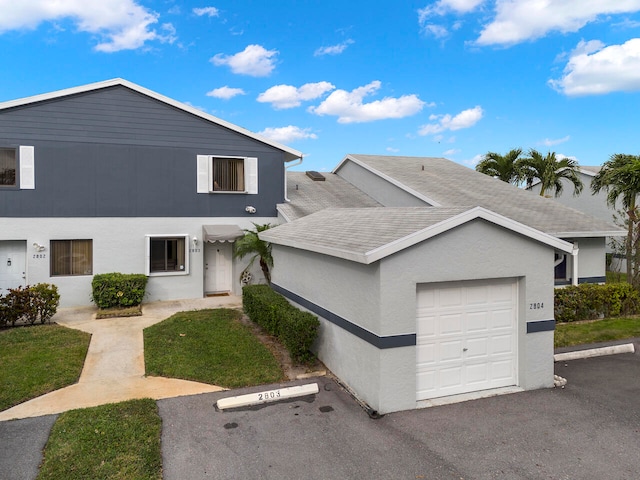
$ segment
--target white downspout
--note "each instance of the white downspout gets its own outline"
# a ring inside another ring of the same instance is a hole
[[[292,167],[299,166],[303,161],[303,157],[300,157],[299,162],[295,163],[285,166],[284,183],[284,198],[285,202],[290,202],[290,200],[287,196],[287,185],[288,187],[287,180],[287,170]]]
[[[577,242],[574,245],[572,253],[572,285],[576,286],[577,284],[578,286],[578,254],[579,250]]]

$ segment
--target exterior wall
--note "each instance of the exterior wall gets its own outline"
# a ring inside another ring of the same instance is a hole
[[[0,244],[5,240],[26,241],[27,255],[25,284],[52,283],[58,286],[61,296],[61,307],[91,305],[91,282],[94,274],[114,272],[127,273],[145,273],[146,260],[146,235],[176,235],[185,234],[198,239],[197,246],[190,242],[189,270],[187,274],[150,275],[144,302],[202,297],[204,289],[204,251],[202,225],[236,224],[243,228],[252,228],[252,221],[260,224],[276,222],[274,218],[225,218],[187,217],[181,218],[34,218],[25,219],[0,218]],[[75,239],[93,239],[93,275],[67,276],[50,277],[50,240],[70,240]],[[241,295],[240,274],[249,262],[248,258],[233,262],[233,293]],[[45,246],[45,251],[37,252],[31,247],[35,243]],[[259,267],[253,268],[254,278],[259,279]]]
[[[363,265],[331,257],[274,245],[274,283],[382,337],[414,335],[413,344],[390,348],[378,348],[321,317],[321,337],[318,343],[318,354],[331,370],[348,384],[374,409],[382,413],[416,408],[416,284],[498,278],[517,278],[519,291],[518,323],[518,383],[524,390],[553,386],[553,332],[548,329],[553,317],[553,249],[480,220],[476,221],[404,250],[371,265]],[[526,333],[538,325],[545,325],[541,332]],[[542,308],[529,308],[533,303],[540,304]]]
[[[284,153],[280,150],[121,86],[104,89],[6,110],[0,112],[0,147],[34,146],[35,150],[35,190],[0,189],[0,217],[250,217],[244,210],[247,205],[255,206],[260,216],[276,217],[276,205],[284,199]],[[196,194],[197,155],[226,155],[258,158],[258,194]]]
[[[578,283],[600,283],[605,281],[606,273],[606,257],[605,252],[606,238],[602,237],[597,237],[593,238],[587,238],[565,239],[577,245],[579,249],[578,256]],[[573,269],[573,259],[571,255],[567,255],[567,277],[571,280]]]
[[[356,164],[350,161],[346,161],[335,173],[386,207],[418,207],[430,206],[418,198]]]

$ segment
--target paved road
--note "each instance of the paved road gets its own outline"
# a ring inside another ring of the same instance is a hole
[[[230,394],[222,392],[159,400],[158,405],[163,421],[163,464],[165,480],[233,479],[242,478],[279,479],[472,479],[635,480],[640,478],[640,353],[579,360],[556,364],[556,373],[568,379],[567,388],[525,392],[433,408],[390,414],[378,420],[370,419],[339,385],[326,378],[297,383],[319,382],[321,392],[314,397],[249,409],[221,413],[214,408],[214,401]],[[0,422],[0,479],[18,480],[35,478],[42,448],[55,416]],[[257,389],[232,392],[238,394]]]

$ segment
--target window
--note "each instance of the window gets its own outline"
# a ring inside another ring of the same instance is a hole
[[[148,255],[147,274],[172,273],[188,273],[188,253],[187,249],[188,241],[188,236],[183,235],[179,236],[148,236]]]
[[[258,194],[258,187],[257,158],[253,157],[227,157],[219,156],[197,155],[197,193],[235,193]]]
[[[16,186],[16,173],[17,167],[16,154],[16,150],[11,148],[0,148],[0,187],[7,186]]]
[[[87,275],[92,275],[92,240],[52,240],[50,243],[50,272],[51,276],[64,276]]]

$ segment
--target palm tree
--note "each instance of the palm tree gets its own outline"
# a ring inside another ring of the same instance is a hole
[[[531,149],[528,157],[522,160],[522,174],[527,184],[527,188],[531,188],[534,179],[540,180],[540,195],[543,197],[548,190],[553,190],[556,197],[562,193],[563,189],[563,179],[567,180],[574,185],[573,195],[576,196],[580,194],[583,188],[583,184],[578,175],[579,171],[579,166],[577,161],[566,157],[559,160],[556,156],[555,152],[548,152],[546,156],[542,156],[537,150]]]
[[[592,179],[591,188],[593,195],[604,189],[607,193],[607,203],[614,209],[619,198],[627,216],[627,236],[625,246],[625,251],[628,282],[637,286],[639,282],[637,255],[640,255],[640,248],[637,227],[640,220],[638,213],[637,197],[640,192],[640,156],[621,154],[614,154],[605,162],[597,175]]]
[[[260,239],[258,234],[272,227],[271,224],[258,225],[254,223],[254,230],[245,229],[245,235],[236,241],[234,247],[234,257],[238,258],[242,258],[248,255],[252,255],[250,262],[245,270],[248,270],[252,266],[257,257],[264,276],[268,284],[271,284],[270,268],[273,268],[272,248],[271,244]]]
[[[508,183],[516,185],[520,183],[521,179],[520,164],[520,155],[523,153],[521,148],[511,150],[504,156],[494,152],[488,152],[476,166],[477,171],[493,177]]]

